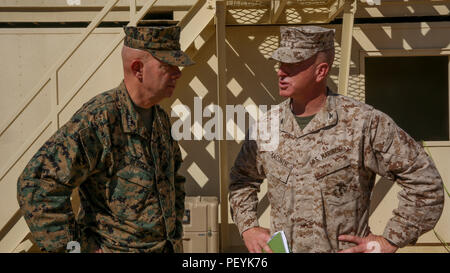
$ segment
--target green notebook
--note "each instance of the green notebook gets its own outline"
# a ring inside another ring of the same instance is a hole
[[[287,241],[285,236],[284,231],[277,231],[279,232],[275,232],[271,239],[267,243],[274,253],[289,253],[289,249]]]

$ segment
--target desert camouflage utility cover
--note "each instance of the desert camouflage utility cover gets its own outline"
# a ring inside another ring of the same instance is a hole
[[[334,30],[316,26],[286,27],[280,27],[280,47],[273,52],[271,58],[284,63],[295,63],[303,61],[315,55],[316,53],[334,48]]]

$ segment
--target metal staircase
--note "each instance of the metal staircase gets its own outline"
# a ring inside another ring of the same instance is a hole
[[[40,124],[36,124],[35,130],[21,146],[17,148],[15,154],[7,155],[8,161],[0,167],[0,185],[9,190],[1,194],[11,196],[7,208],[2,208],[0,219],[0,252],[28,252],[33,246],[30,240],[29,229],[20,213],[18,205],[15,199],[16,179],[6,179],[10,171],[16,166],[24,166],[34,152],[30,150],[35,143],[42,141],[43,132],[49,129],[54,133],[60,126],[60,114],[94,75],[102,64],[107,60],[124,39],[124,33],[117,34],[115,38],[84,73],[65,96],[61,96],[59,89],[59,72],[75,54],[87,39],[99,25],[107,21],[122,21],[124,17],[124,12],[129,14],[128,25],[135,25],[148,14],[155,10],[161,10],[161,6],[167,6],[171,1],[166,0],[130,1],[119,0],[101,1],[91,1],[89,5],[101,8],[74,44],[67,51],[43,76],[39,82],[10,116],[4,118],[0,125],[0,141],[5,134],[18,120],[22,115],[30,114],[25,111],[36,98],[44,88],[51,88],[51,113],[45,117]],[[183,16],[178,20],[178,24],[182,29],[180,40],[181,48],[193,57],[212,36],[216,33],[219,68],[218,73],[218,93],[225,89],[224,85],[225,61],[224,46],[225,42],[224,25],[259,25],[290,24],[307,24],[328,23],[355,1],[343,0],[292,1],[288,0],[234,1],[212,0],[198,0],[196,1],[184,1],[191,3],[189,9],[183,12]],[[8,9],[12,12],[20,12],[22,8],[36,7],[35,1],[10,1],[6,0],[0,3],[0,7]],[[222,202],[221,217],[222,221],[228,219],[227,205]],[[60,1],[40,1],[51,10],[52,5],[61,5]],[[33,18],[37,24],[50,21],[46,18],[37,16]],[[226,101],[226,94],[221,94],[219,106]],[[222,186],[221,197],[227,196],[226,188]],[[226,238],[227,234],[222,234],[222,244]],[[225,150],[220,156],[226,158]],[[222,12],[223,17],[218,17],[218,12]],[[225,172],[220,176],[224,179]],[[223,28],[218,28],[220,23]],[[226,229],[220,231],[226,233]]]

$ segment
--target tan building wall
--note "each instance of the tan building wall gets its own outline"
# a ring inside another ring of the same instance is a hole
[[[26,224],[17,212],[16,189],[17,177],[33,154],[53,132],[53,125],[43,126],[43,121],[53,112],[52,103],[55,99],[51,85],[47,84],[32,102],[0,136],[0,208],[0,252],[11,252],[27,232]],[[1,98],[0,105],[1,127],[11,117],[47,71],[66,51],[80,35],[82,29],[0,29],[1,58],[4,62],[0,72]],[[275,105],[283,100],[278,95],[275,61],[266,59],[278,45],[279,26],[228,26],[227,30],[227,105],[234,105]],[[375,24],[355,25],[352,52],[348,95],[364,101],[364,56],[450,55],[450,45],[448,35],[450,28],[450,22],[429,23]],[[92,66],[121,30],[120,28],[104,28],[96,30],[59,71],[59,100],[67,103],[59,115],[60,124],[64,124],[81,105],[97,94],[114,87],[122,80],[122,74],[119,45],[100,67],[94,75],[73,99],[69,99],[74,87],[86,71]],[[185,69],[172,98],[162,103],[170,115],[171,106],[181,103],[186,105],[193,111],[194,97],[202,97],[203,108],[212,103],[217,105],[217,68],[216,45],[214,35],[201,48],[195,57],[196,65]],[[181,140],[180,144],[183,152],[184,161],[182,172],[187,178],[187,195],[220,196],[218,153],[218,141],[195,140]],[[376,183],[373,199],[379,204],[373,209],[370,225],[374,233],[380,234],[398,202],[396,196],[399,188],[386,182]],[[450,187],[450,141],[427,143],[446,185]],[[420,238],[418,246],[404,248],[401,252],[444,252],[433,232],[429,232]],[[267,185],[263,183],[260,194],[259,218],[261,226],[270,227],[269,212],[270,208],[266,195]],[[437,233],[450,243],[450,206],[447,196],[444,212],[436,228]],[[337,90],[337,82],[340,60],[340,25],[330,25],[327,27],[336,28],[337,52],[329,83],[332,89]],[[242,251],[244,246],[230,217],[229,223],[232,251]],[[227,141],[228,153],[228,167],[232,166],[240,147],[240,141]],[[361,16],[375,16],[376,11],[359,10]],[[397,14],[411,10],[399,5]],[[438,13],[445,12],[445,6],[431,12]],[[388,11],[379,8],[378,13],[382,14]],[[211,118],[203,118],[202,123],[206,123]],[[29,143],[36,135],[38,140]],[[416,7],[416,11],[424,10]],[[194,134],[198,134],[194,127]]]

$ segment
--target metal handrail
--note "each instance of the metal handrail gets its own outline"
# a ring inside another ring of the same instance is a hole
[[[110,0],[88,26],[82,35],[60,60],[49,70],[33,90],[34,90],[24,101],[19,108],[0,128],[0,138],[4,133],[14,122],[27,107],[34,99],[51,79],[54,74],[57,74],[59,70],[75,52],[87,38],[92,32],[100,23],[103,19],[112,9],[119,0]]]

